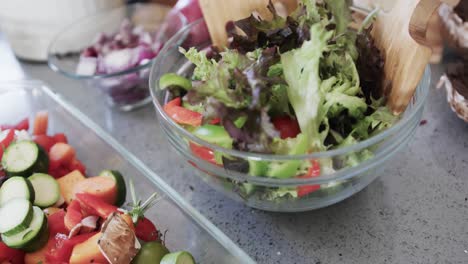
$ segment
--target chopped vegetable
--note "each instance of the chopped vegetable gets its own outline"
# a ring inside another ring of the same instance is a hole
[[[41,173],[35,173],[28,178],[34,190],[35,195],[33,200],[33,204],[42,208],[46,208],[53,205],[57,203],[61,197],[59,185],[55,179],[51,176],[47,174]]]
[[[95,263],[107,263],[106,259],[101,252],[98,246],[99,239],[102,237],[102,233],[98,232],[93,235],[83,242],[76,244],[73,248],[70,258],[69,263],[72,264]]]
[[[64,218],[64,223],[69,232],[70,231],[74,228],[79,224],[80,224],[83,218],[83,216],[80,203],[76,200],[74,200],[68,205],[66,214]]]
[[[99,176],[95,177],[91,177],[77,183],[74,187],[73,192],[76,194],[81,193],[85,193],[90,194],[103,201],[109,204],[116,204],[117,195],[118,193],[117,184],[115,180],[109,177],[103,176]]]
[[[37,113],[34,120],[33,135],[44,135],[47,133],[48,125],[48,113],[44,111],[42,111]]]
[[[114,212],[115,212],[119,209],[116,206],[109,204],[102,200],[100,198],[90,194],[84,193],[78,193],[76,194],[76,198],[80,203],[80,204],[84,211],[85,211],[91,214],[99,216],[105,219]]]
[[[164,256],[170,253],[168,249],[160,242],[158,242],[152,241],[154,242],[149,242],[144,244],[139,252],[134,259],[133,258],[132,264],[137,264],[156,263],[160,263]]]
[[[75,195],[75,194],[74,190],[76,185],[80,182],[85,180],[86,179],[84,175],[79,171],[78,170],[74,170],[68,174],[58,179],[57,181],[59,185],[61,194],[64,198],[66,203],[70,204],[73,199],[74,199]]]
[[[55,247],[50,249],[49,250],[46,256],[46,260],[51,263],[69,263],[74,247],[83,243],[94,236],[98,233],[87,233],[89,234],[84,234],[72,237],[73,238],[62,237],[60,243],[55,243]]]
[[[4,243],[0,241],[0,263],[4,263],[19,264],[23,263],[24,254],[25,253],[19,250],[10,248]]]
[[[181,107],[180,98],[177,98],[172,101],[168,103],[164,106],[164,110],[166,113],[168,115],[176,122],[180,124],[190,125],[193,126],[197,126],[201,125],[203,116],[200,113],[189,110],[185,108]]]
[[[179,252],[175,252],[168,254],[166,254],[162,259],[160,263],[163,264],[195,264],[195,261],[190,253],[185,251],[177,251]]]

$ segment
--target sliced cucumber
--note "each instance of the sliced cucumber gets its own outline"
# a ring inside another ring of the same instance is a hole
[[[195,260],[194,259],[190,253],[185,251],[180,251],[172,253],[171,253],[164,256],[160,263],[163,264],[195,264]]]
[[[53,205],[57,203],[61,196],[60,192],[60,188],[58,182],[51,176],[47,174],[41,173],[35,173],[27,179],[32,183],[34,190],[35,194],[35,198],[33,204],[42,208],[46,208]]]
[[[22,198],[28,200],[32,202],[34,201],[35,195],[34,190],[29,180],[22,177],[16,176],[10,178],[1,185],[0,192],[0,207],[7,203],[9,201],[15,198]]]
[[[161,90],[166,89],[172,87],[179,87],[184,89],[185,90],[190,90],[192,87],[192,82],[188,79],[178,75],[174,73],[167,73],[160,77],[159,84],[159,86]]]
[[[27,177],[36,172],[39,173],[43,172],[43,173],[47,172],[48,168],[49,159],[47,153],[39,145],[32,141],[27,140],[23,141],[17,141],[11,144],[5,151],[2,160],[2,165],[6,172],[10,176],[20,176]]]
[[[33,211],[31,202],[25,199],[21,198],[16,198],[9,201],[4,205],[0,209],[0,233],[6,236],[10,236],[15,235],[27,229],[33,217]]]
[[[32,252],[37,250],[43,247],[47,242],[49,234],[47,222],[47,218],[43,212],[39,207],[33,206],[33,218],[28,228],[21,232],[12,236],[7,236],[3,234],[2,237],[3,242],[10,248],[21,249],[27,252]]]
[[[104,170],[98,175],[101,176],[110,177],[116,182],[117,190],[117,198],[115,204],[116,206],[120,207],[125,203],[126,199],[126,186],[124,178],[120,172],[115,170]]]

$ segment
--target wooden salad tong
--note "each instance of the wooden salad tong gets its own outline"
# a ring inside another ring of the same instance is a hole
[[[430,59],[431,53],[427,40],[428,25],[431,17],[440,5],[440,0],[382,0],[386,2],[385,9],[378,14],[372,33],[378,47],[385,54],[384,79],[384,92],[388,98],[388,105],[395,114],[403,112],[410,101]],[[271,17],[266,8],[269,0],[199,0],[214,45],[224,47],[228,39],[224,28],[228,21],[237,20],[247,17],[254,11],[258,12],[262,18],[267,19]],[[288,13],[292,11],[297,7],[297,0],[277,0],[272,3],[281,2]]]

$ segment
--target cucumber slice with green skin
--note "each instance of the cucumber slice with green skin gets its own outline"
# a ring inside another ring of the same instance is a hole
[[[35,173],[27,179],[32,183],[34,190],[35,194],[35,198],[33,204],[42,208],[46,208],[51,206],[55,204],[59,200],[61,195],[60,192],[60,188],[58,182],[51,176],[47,174],[41,173]]]
[[[178,87],[182,88],[187,91],[191,89],[192,87],[192,82],[188,79],[178,75],[174,73],[167,73],[160,77],[159,84],[160,89],[166,89],[172,87]]]
[[[24,141],[17,141],[13,143],[6,149],[2,158],[2,165],[6,172],[8,176],[20,176],[27,177],[36,172],[39,173],[45,173],[48,171],[48,167],[49,161],[47,153],[39,145],[32,141],[26,140]]]
[[[0,207],[7,203],[9,201],[15,198],[22,198],[33,202],[35,198],[34,190],[29,180],[22,177],[16,176],[10,178],[1,185],[0,192]]]
[[[171,253],[164,256],[160,263],[161,264],[195,264],[195,260],[194,259],[190,253],[185,251],[180,251],[172,253]]]
[[[4,205],[0,209],[0,233],[5,236],[11,236],[20,233],[28,228],[33,218],[33,210],[31,202],[25,199],[21,198],[16,198],[9,201]]]
[[[33,218],[28,228],[20,233],[10,236],[2,235],[2,240],[8,247],[17,249],[21,249],[27,252],[32,252],[43,247],[47,243],[49,235],[47,220],[45,215],[39,207],[33,206]]]
[[[120,172],[115,170],[104,170],[98,175],[101,176],[110,177],[116,182],[117,188],[117,198],[115,204],[116,206],[120,207],[125,203],[126,199],[126,186],[124,178]]]

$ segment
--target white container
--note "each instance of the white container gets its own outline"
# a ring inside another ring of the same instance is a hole
[[[47,50],[51,40],[64,27],[76,20],[82,17],[104,10],[115,8],[124,4],[124,0],[2,0],[0,3],[0,29],[6,36],[14,51],[17,56],[23,59],[38,61],[47,61]]]

